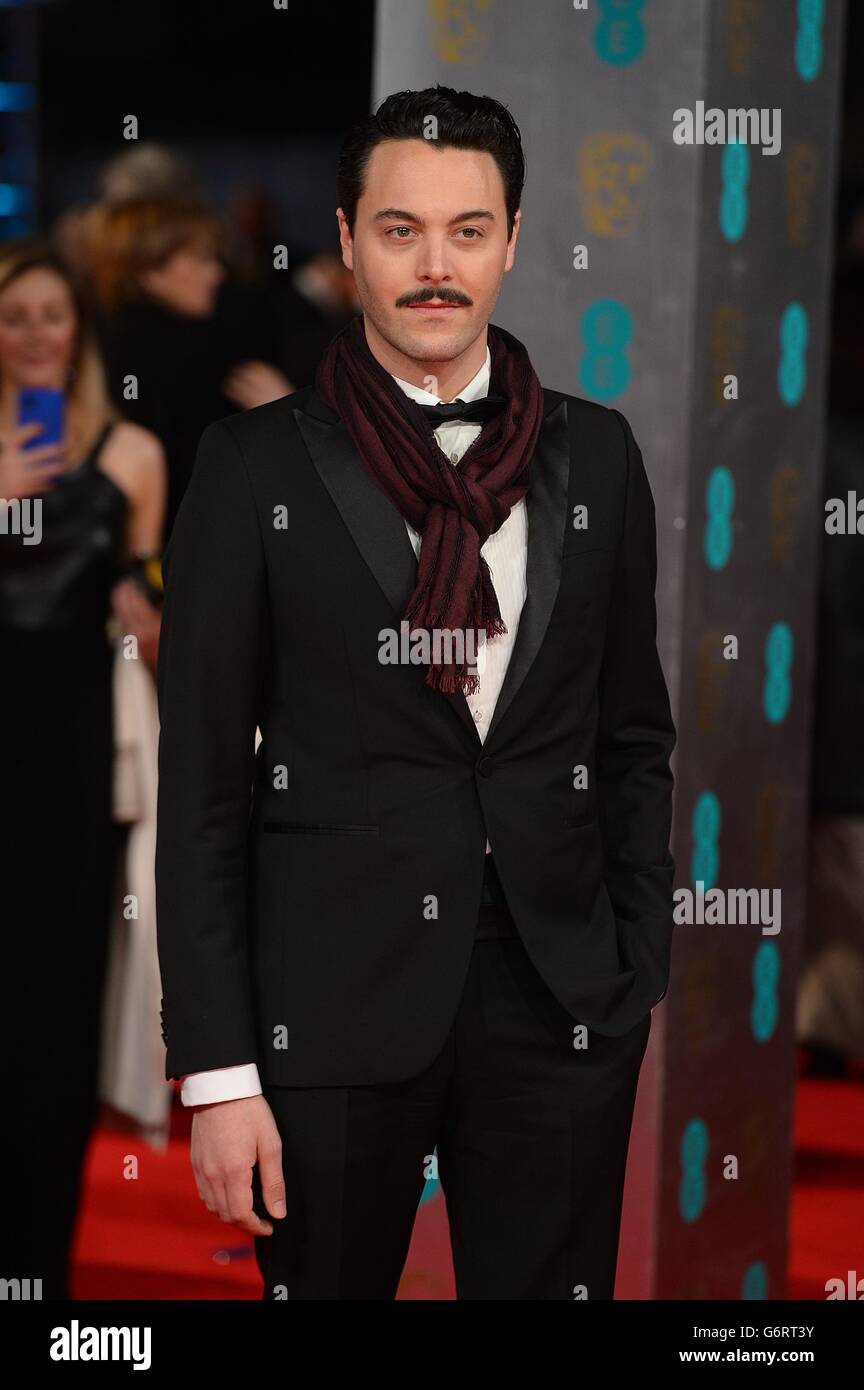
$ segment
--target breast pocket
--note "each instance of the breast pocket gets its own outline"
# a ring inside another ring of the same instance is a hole
[[[378,835],[380,826],[374,824],[350,823],[303,823],[284,820],[269,820],[263,822],[262,828],[265,833],[276,834],[343,835]]]
[[[611,589],[615,556],[615,550],[607,545],[565,550],[562,561],[561,589],[569,605],[582,606],[589,603],[607,600]]]

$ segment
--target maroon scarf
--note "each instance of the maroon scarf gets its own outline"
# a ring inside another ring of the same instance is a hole
[[[493,637],[506,632],[489,569],[479,550],[490,535],[498,530],[528,489],[530,465],[542,420],[543,393],[525,348],[513,335],[489,323],[487,329],[491,368],[489,394],[505,397],[504,410],[486,422],[457,465],[453,465],[438,445],[429,420],[369,350],[362,318],[357,317],[335,336],[325,352],[316,375],[316,388],[326,403],[339,414],[368,473],[422,539],[416,585],[404,617],[410,633],[422,628],[428,633],[460,630]],[[466,662],[435,662],[435,643],[425,683],[442,691],[473,693],[480,684]]]

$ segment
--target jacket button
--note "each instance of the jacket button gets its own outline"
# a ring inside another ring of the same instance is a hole
[[[492,758],[484,755],[479,761],[477,765],[477,772],[483,777],[489,777],[493,774],[495,766],[494,762]]]

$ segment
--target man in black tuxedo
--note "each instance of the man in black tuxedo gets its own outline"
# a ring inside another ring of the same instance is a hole
[[[640,451],[619,411],[539,386],[523,344],[489,321],[517,242],[524,168],[518,127],[499,102],[442,88],[393,96],[347,135],[339,165],[340,239],[364,312],[330,343],[313,387],[207,427],[163,562],[166,596],[159,663],[160,743],[156,879],[167,1077],[183,1078],[182,1100],[193,1107],[192,1164],[207,1208],[253,1233],[267,1298],[395,1298],[423,1185],[436,1166],[448,1206],[458,1298],[608,1299],[613,1296],[624,1174],[637,1080],[655,1006],[666,992],[672,931],[671,753],[676,739],[655,640],[655,511]]]

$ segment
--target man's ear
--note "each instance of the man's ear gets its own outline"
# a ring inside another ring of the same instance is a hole
[[[513,229],[508,246],[505,262],[504,271],[509,271],[514,263],[516,242],[521,224],[521,208],[515,212]]]
[[[342,259],[346,268],[353,271],[353,241],[347,221],[341,206],[337,210],[337,221],[339,228]]]

